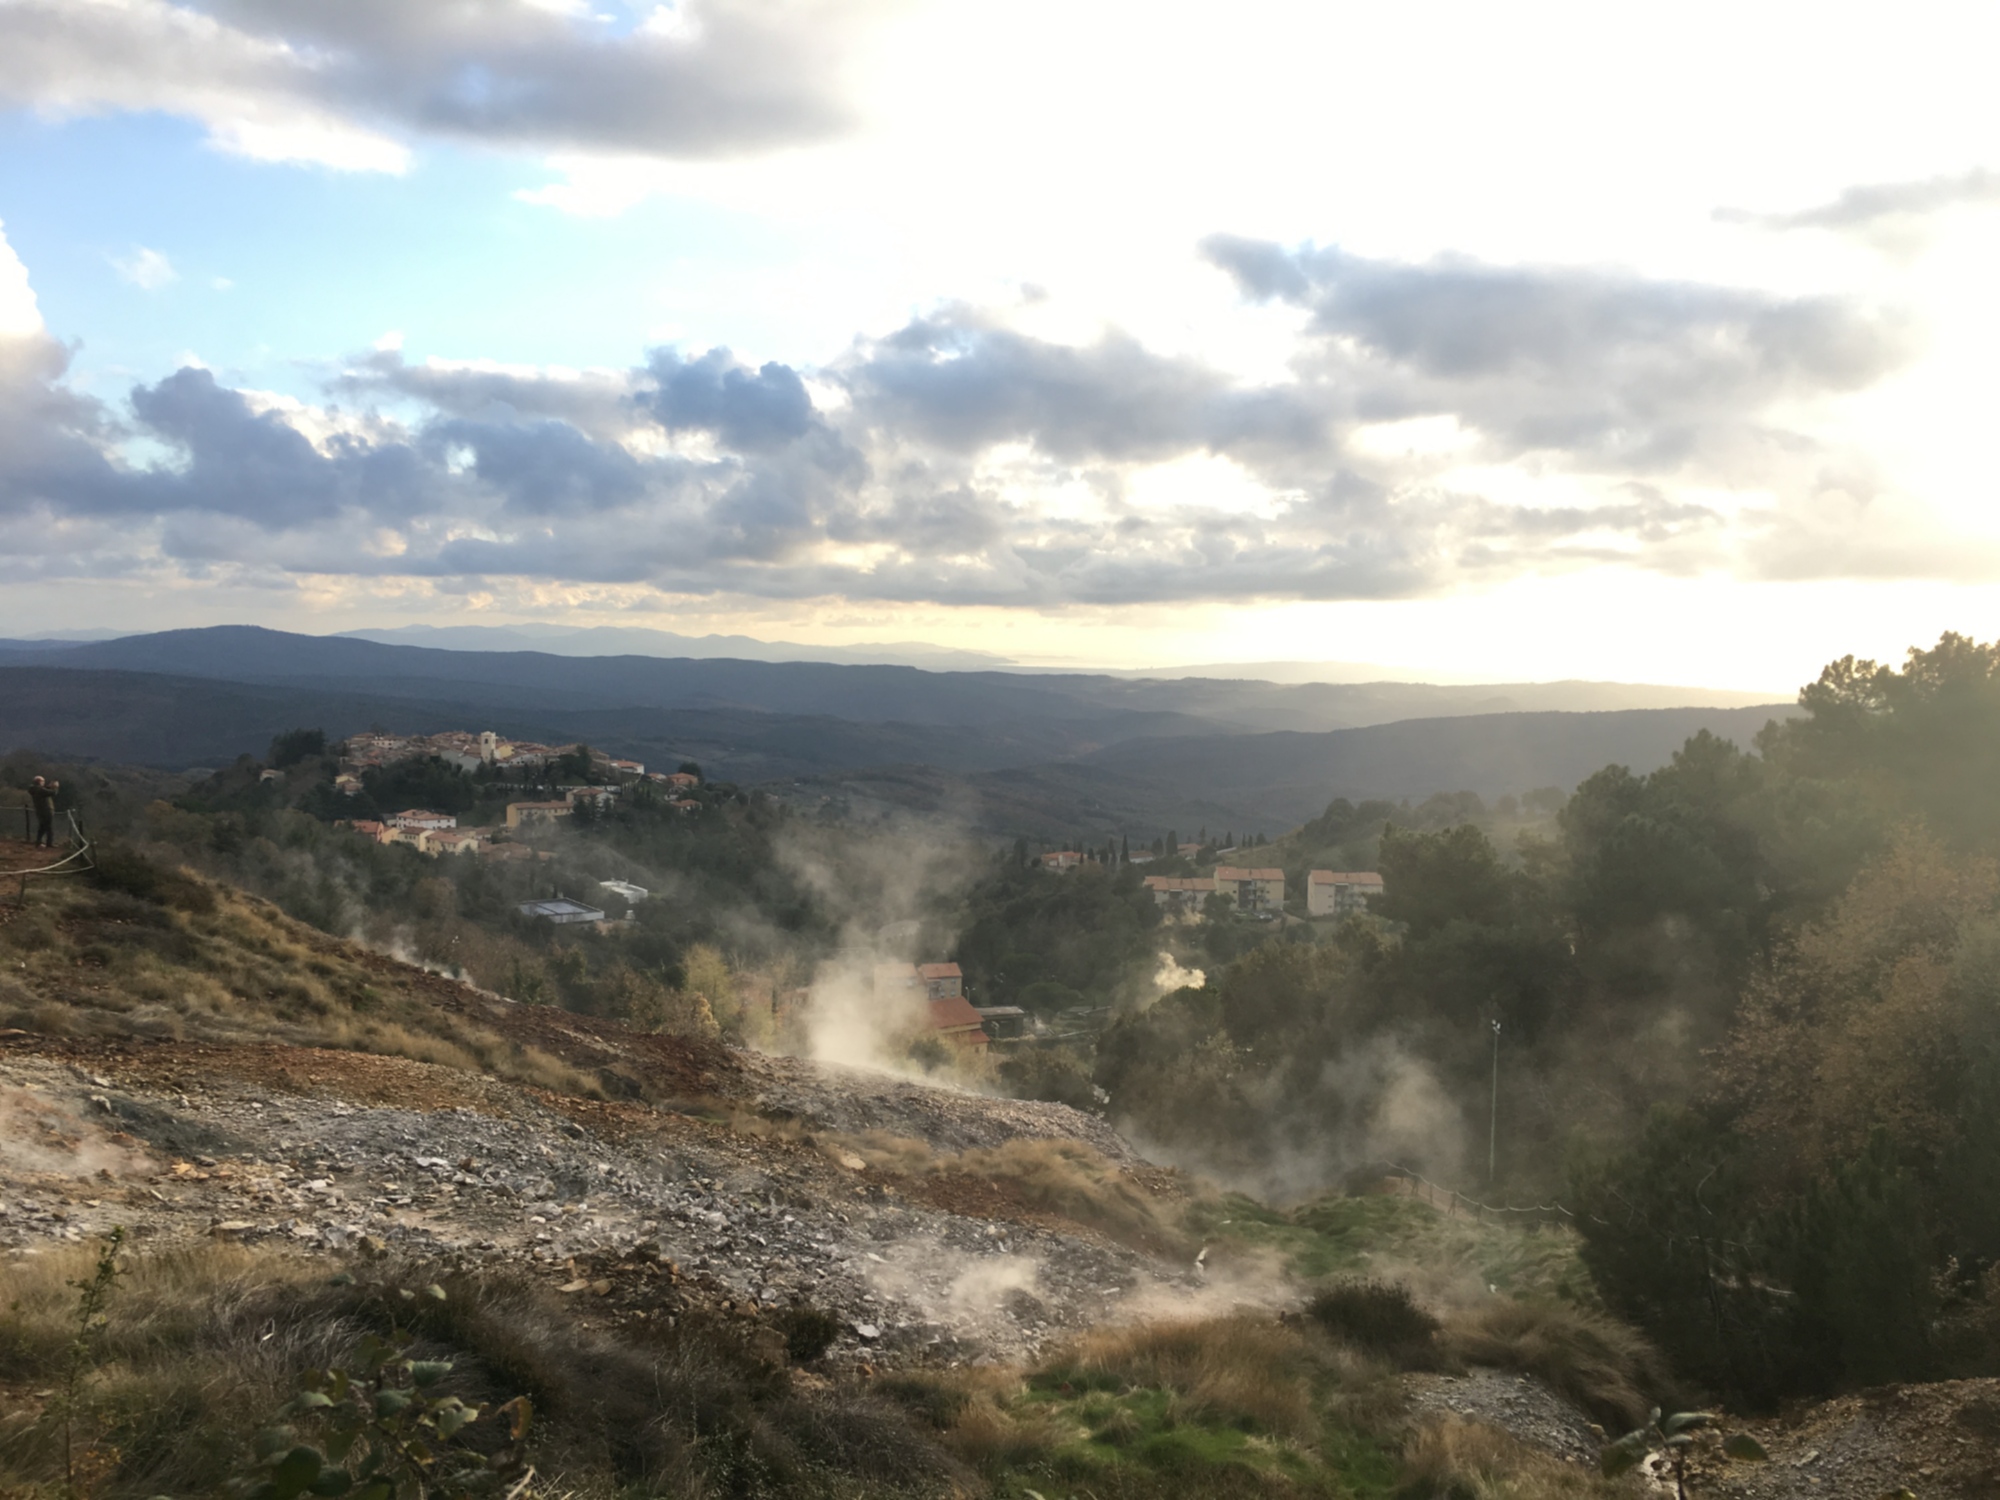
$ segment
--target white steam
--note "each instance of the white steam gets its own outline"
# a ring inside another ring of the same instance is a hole
[[[875,966],[899,961],[873,948],[847,950],[820,967],[811,984],[804,1019],[808,1054],[814,1061],[916,1075],[907,1058],[908,1045],[928,1026],[928,1008],[921,990],[890,988],[878,995],[874,976]]]
[[[1201,988],[1207,983],[1204,970],[1183,967],[1170,953],[1163,951],[1158,956],[1158,963],[1151,977],[1154,992],[1153,999],[1162,998],[1183,988]]]
[[[976,874],[982,855],[963,840],[961,828],[941,821],[897,818],[873,831],[798,829],[779,843],[778,854],[788,869],[812,890],[839,922],[843,938],[835,955],[819,965],[810,983],[802,1024],[807,1055],[815,1061],[880,1070],[935,1083],[910,1058],[911,1044],[930,1031],[930,1011],[923,990],[898,983],[877,984],[877,968],[944,960],[950,939],[935,917]]]
[[[1039,1301],[1041,1262],[1036,1258],[1016,1253],[968,1254],[930,1236],[915,1236],[896,1243],[881,1260],[867,1266],[868,1283],[878,1295],[910,1308],[921,1321],[950,1329],[956,1336],[984,1341],[1018,1335],[1015,1314]]]
[[[132,1148],[110,1138],[117,1121],[101,1104],[100,1112],[87,1115],[73,1102],[15,1086],[0,1086],[0,1166],[14,1172],[42,1173],[81,1178],[107,1171],[115,1176],[144,1175],[159,1169],[143,1150]]]

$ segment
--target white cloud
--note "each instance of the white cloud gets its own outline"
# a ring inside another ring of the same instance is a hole
[[[151,291],[165,287],[178,279],[178,273],[164,253],[144,246],[136,247],[129,255],[112,258],[112,264],[122,278],[141,289]]]
[[[0,222],[0,337],[24,337],[41,333],[44,326],[26,268],[5,237],[4,224]]]
[[[156,111],[200,121],[217,147],[258,160],[313,162],[349,171],[402,172],[417,138],[449,138],[505,147],[713,159],[822,139],[851,127],[842,60],[881,6],[866,0],[692,0],[620,36],[575,6],[543,0],[491,0],[459,5],[360,3],[271,5],[258,0],[0,0],[0,98],[56,117],[122,111]]]

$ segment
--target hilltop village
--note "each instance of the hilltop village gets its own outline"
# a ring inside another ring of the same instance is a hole
[[[278,737],[265,764],[246,759],[216,778],[226,804],[293,808],[342,837],[400,850],[451,866],[456,906],[486,909],[487,938],[460,929],[440,950],[460,964],[468,952],[508,947],[505,982],[535,990],[539,973],[559,992],[571,970],[608,974],[632,962],[627,950],[656,948],[660,933],[706,930],[681,876],[656,875],[668,849],[684,874],[711,880],[716,858],[737,858],[745,830],[804,815],[779,809],[760,793],[707,780],[694,762],[659,769],[579,743],[550,744],[455,728],[427,734],[361,733],[331,744],[313,730]],[[1019,841],[1003,864],[1048,880],[1044,900],[1078,911],[1060,921],[1111,922],[1124,933],[1119,964],[1137,964],[1164,944],[1218,960],[1259,938],[1367,915],[1385,887],[1373,870],[1314,868],[1260,835],[1211,835],[1184,842],[1171,832],[1134,849],[1126,840],[1033,853]],[[982,1056],[1094,1036],[1111,1021],[1116,984],[1099,959],[1032,959],[1012,937],[992,948],[955,942],[942,932],[919,939],[912,962],[875,963],[866,981],[878,1013],[952,1057]],[[809,1024],[810,990],[799,978],[739,979],[728,987],[761,989],[770,1027],[801,1033]],[[370,880],[399,879],[382,867]],[[634,859],[610,857],[621,845]]]
[[[365,772],[428,759],[462,772],[488,774],[490,786],[542,792],[505,803],[504,821],[499,826],[461,827],[455,813],[418,806],[374,818],[345,818],[338,822],[383,844],[406,843],[425,855],[475,855],[500,859],[533,857],[526,844],[509,841],[506,832],[569,818],[581,807],[603,809],[631,787],[644,786],[666,793],[668,806],[685,815],[702,806],[695,794],[703,783],[698,768],[649,773],[642,763],[613,757],[579,744],[556,746],[506,739],[492,732],[447,731],[425,736],[357,735],[336,748],[339,768],[332,785],[342,797],[356,798],[366,790]],[[267,768],[265,777],[283,775]],[[564,774],[580,778],[565,784]]]

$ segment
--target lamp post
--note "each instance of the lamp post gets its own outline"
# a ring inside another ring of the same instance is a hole
[[[1489,1188],[1493,1185],[1496,1175],[1497,1151],[1497,1104],[1499,1048],[1502,1022],[1496,1018],[1491,1023],[1493,1050],[1491,1102],[1489,1132]]]

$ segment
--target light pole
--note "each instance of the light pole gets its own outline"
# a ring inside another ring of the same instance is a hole
[[[1497,1105],[1499,1048],[1502,1022],[1496,1018],[1491,1023],[1493,1051],[1491,1104],[1489,1134],[1489,1188],[1494,1183],[1496,1175],[1497,1149]]]

